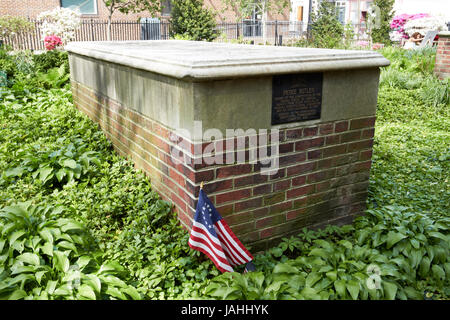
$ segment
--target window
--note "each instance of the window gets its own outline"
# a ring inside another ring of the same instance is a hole
[[[172,4],[170,0],[164,0],[166,1],[161,1],[162,9],[162,16],[170,16],[171,14],[172,8]]]
[[[337,16],[338,20],[342,23],[340,24],[345,24],[345,23],[346,3],[343,1],[336,1],[335,6],[336,4],[336,8]]]
[[[82,14],[97,14],[97,0],[61,0],[61,7],[66,8],[72,9],[73,10],[78,9],[81,13]]]

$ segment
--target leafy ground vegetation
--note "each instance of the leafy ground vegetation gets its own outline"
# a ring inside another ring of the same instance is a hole
[[[8,73],[7,86],[0,89],[0,299],[181,299],[191,298],[214,299],[449,299],[449,212],[450,132],[449,83],[437,80],[431,73],[434,56],[433,50],[418,52],[388,48],[381,52],[392,61],[392,66],[382,70],[367,214],[350,225],[341,227],[331,226],[319,231],[304,229],[297,236],[285,239],[276,247],[255,257],[256,272],[220,274],[208,259],[187,247],[188,234],[180,228],[169,204],[159,198],[144,175],[134,169],[131,163],[115,154],[110,143],[95,124],[73,107],[67,72],[67,59],[64,53],[51,52],[38,56],[22,53],[15,56],[0,52],[0,67]]]

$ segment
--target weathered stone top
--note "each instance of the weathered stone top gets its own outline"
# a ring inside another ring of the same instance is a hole
[[[73,53],[140,69],[181,79],[194,80],[201,80],[245,77],[288,73],[367,68],[375,68],[389,65],[389,61],[380,54],[372,51],[323,49],[229,44],[223,43],[198,42],[179,40],[171,40],[169,41],[131,41],[71,42],[66,46],[66,50]]]

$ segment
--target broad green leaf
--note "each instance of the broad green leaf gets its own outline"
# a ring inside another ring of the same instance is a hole
[[[24,170],[24,168],[22,167],[18,167],[10,169],[9,169],[5,171],[5,176],[8,177],[21,176],[23,174]]]
[[[100,279],[96,276],[92,274],[87,274],[86,276],[87,278],[83,281],[86,283],[90,285],[98,295],[99,294],[101,293],[101,283]]]
[[[108,289],[104,292],[107,294],[112,296],[113,297],[123,300],[127,300],[127,298],[120,290],[115,287],[108,287]],[[229,295],[225,295],[222,299],[227,299],[225,298]],[[232,289],[230,288],[225,288],[228,289]]]
[[[40,261],[39,256],[33,253],[23,253],[23,254],[19,256],[16,258],[17,260],[22,261],[26,263],[38,266],[40,265]]]
[[[77,249],[75,245],[73,243],[66,241],[59,241],[56,246],[59,248],[67,249],[71,250],[76,253],[77,253]]]
[[[336,281],[337,277],[337,271],[335,270],[331,271],[330,271],[326,273],[326,275],[329,279],[333,281],[333,282]]]
[[[334,286],[336,290],[336,291],[340,297],[341,298],[345,298],[346,294],[346,282],[343,280],[338,280],[334,282]]]
[[[397,243],[403,239],[405,239],[407,236],[403,234],[398,232],[390,231],[387,236],[387,243],[386,247],[389,249],[390,248]]]
[[[55,174],[55,175],[59,182],[61,182],[64,178],[66,175],[66,174],[65,170],[61,169]]]
[[[357,300],[360,289],[360,285],[358,281],[353,280],[349,280],[346,284],[346,287],[351,296],[353,300]]]
[[[28,296],[26,292],[25,291],[21,289],[17,289],[10,295],[8,299],[11,300],[19,300],[24,298]]]
[[[127,288],[121,290],[130,296],[133,300],[141,300],[142,298],[138,291],[133,287],[132,286],[128,286]]]
[[[86,299],[92,300],[96,300],[96,295],[94,291],[90,286],[86,284],[82,284],[78,289],[78,295]]]
[[[52,243],[48,242],[44,243],[46,244],[40,246],[41,249],[44,254],[51,256],[53,256],[53,247]]]
[[[445,280],[445,272],[439,265],[435,264],[436,265],[433,265],[431,269],[432,269],[433,274],[434,278],[439,279],[441,281]]]
[[[75,169],[77,165],[76,161],[72,159],[67,159],[63,161],[62,165],[65,167],[72,168],[70,169]]]
[[[311,288],[313,287],[315,283],[321,279],[321,274],[314,272],[310,272],[312,273],[309,273],[306,279],[306,286]]]
[[[40,286],[42,278],[45,274],[46,273],[49,271],[45,270],[43,271],[39,271],[35,273],[36,280],[39,284]]]
[[[64,219],[64,223],[62,223],[61,230],[64,232],[66,232],[70,230],[83,230],[84,228],[84,226],[80,223],[74,220]]]
[[[39,170],[39,179],[44,183],[48,181],[52,176],[53,170],[53,168],[49,167],[45,167],[40,169]]]
[[[54,239],[53,240],[53,236],[51,232],[48,228],[45,228],[41,230],[40,229],[39,234],[44,240],[50,243],[53,243]]]
[[[295,267],[291,265],[283,263],[279,263],[274,267],[273,272],[274,274],[285,273],[294,274],[299,273],[299,270]]]
[[[314,248],[310,251],[309,256],[318,256],[323,258],[326,259],[329,257],[329,253],[327,253],[324,249],[318,248]]]
[[[59,270],[63,272],[67,272],[69,270],[70,264],[69,260],[66,255],[66,254],[60,251],[55,251],[53,252],[54,258],[54,266]]]
[[[450,241],[449,240],[448,237],[441,233],[439,232],[435,232],[435,231],[433,232],[429,232],[428,235],[432,237],[440,239],[446,242]]]
[[[18,239],[27,233],[26,232],[26,231],[19,230],[21,231],[16,231],[11,234],[8,238],[10,246],[11,245],[13,245],[16,241]]]
[[[394,300],[396,295],[397,289],[398,289],[396,284],[386,281],[382,281],[382,283],[386,299],[390,300]]]

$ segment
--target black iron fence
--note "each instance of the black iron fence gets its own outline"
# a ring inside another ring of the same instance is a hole
[[[264,42],[277,45],[285,44],[290,41],[294,41],[306,36],[307,28],[307,24],[302,22],[282,21],[267,21],[264,25],[259,21],[247,20],[237,23],[218,23],[216,29],[219,35],[215,41],[220,42],[236,41],[255,44]],[[130,40],[166,40],[170,38],[170,23],[167,21],[161,21],[156,18],[145,18],[139,22],[131,21],[113,21],[111,24],[111,40],[117,40],[121,41]],[[42,22],[36,21],[30,21],[35,24],[33,30],[25,33],[21,33],[0,39],[6,44],[17,50],[29,49],[30,50],[45,50],[42,35]],[[106,41],[108,38],[108,22],[105,20],[89,19],[84,19],[75,33],[74,41]],[[354,25],[356,35],[364,34],[364,25]],[[359,35],[356,41],[360,39]]]

